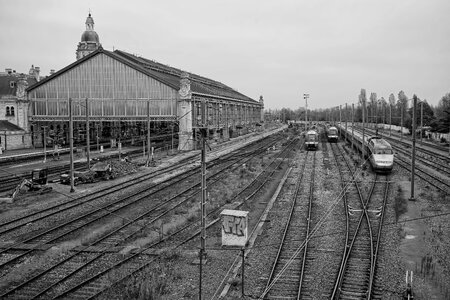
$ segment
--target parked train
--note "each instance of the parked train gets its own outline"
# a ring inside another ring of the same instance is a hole
[[[319,140],[319,135],[317,131],[315,130],[310,130],[306,132],[305,139],[305,146],[307,150],[311,150],[309,149],[315,150],[318,148]]]
[[[338,129],[336,127],[332,126],[327,129],[327,137],[329,142],[337,142],[338,140]]]
[[[363,144],[362,141],[362,134],[360,131],[354,130],[354,142],[357,148],[361,151],[364,149],[364,152],[368,158],[373,170],[376,172],[389,172],[393,169],[394,161],[394,153],[391,146],[387,141],[382,138],[378,136],[365,136]],[[348,132],[347,138],[351,141],[351,127],[349,127]],[[345,130],[345,129],[341,127],[341,130]]]
[[[385,171],[389,172],[392,170],[394,161],[394,154],[391,145],[385,140],[380,137],[376,136],[377,137],[371,137],[367,139],[367,154],[373,169],[376,171]]]

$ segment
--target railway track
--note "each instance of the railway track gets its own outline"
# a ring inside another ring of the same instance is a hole
[[[304,286],[308,284],[305,281],[308,256],[308,240],[311,226],[312,208],[314,196],[314,177],[316,165],[316,152],[314,151],[310,160],[308,157],[310,152],[308,151],[305,156],[305,160],[300,171],[292,174],[297,178],[295,188],[292,195],[291,204],[288,217],[275,260],[272,267],[263,295],[263,299],[299,299],[308,297],[308,292]],[[304,182],[303,179],[305,173],[310,174]]]
[[[398,141],[401,141],[405,143],[410,145],[412,144],[412,140],[410,137],[410,135],[406,135],[404,134],[402,139],[401,135],[393,131],[390,135],[388,132],[383,131],[379,131],[379,135],[380,134],[385,138],[390,138],[394,139]],[[417,137],[417,143],[422,147],[428,147],[438,151],[442,154],[448,153],[449,150],[448,147],[441,145],[436,144],[431,142],[425,141],[420,142],[420,137]],[[368,129],[372,131],[374,130],[372,129]]]
[[[448,194],[450,193],[450,186],[449,181],[439,176],[437,176],[431,172],[416,165],[415,170],[415,175],[436,188],[445,193]],[[397,156],[394,162],[402,168],[411,173],[411,163],[410,159],[404,158]]]
[[[0,172],[0,193],[11,191],[19,184],[20,184],[23,179],[27,179],[31,180],[31,169],[29,172],[15,173],[10,173]],[[52,165],[47,167],[48,171],[48,182],[55,182],[59,181],[60,175],[66,173],[70,171],[70,166],[68,162],[66,164],[62,164]],[[31,153],[28,158],[27,155],[22,155],[14,161],[10,163],[1,163],[2,166],[24,162],[36,161],[38,158],[42,158],[44,154]],[[142,149],[128,149],[126,152],[129,157],[131,158],[142,157]],[[74,162],[74,171],[86,171],[87,169],[86,162],[80,161]],[[101,161],[119,158],[119,153],[113,153],[106,156],[97,158]],[[160,147],[163,144],[159,143]],[[158,147],[158,144],[154,146]]]
[[[162,216],[180,204],[176,204],[170,208],[156,213],[150,217],[146,216],[149,212],[147,212],[110,233],[103,236],[99,239],[80,249],[74,253],[64,258],[59,262],[51,267],[16,286],[3,294],[3,296],[13,297],[20,296],[29,299],[30,295],[29,293],[33,294],[32,298],[38,298],[45,295],[45,298],[52,297],[62,297],[75,291],[73,287],[58,295],[58,287],[68,285],[74,285],[72,281],[80,281],[92,270],[108,270],[108,266],[119,260],[113,255],[109,255],[105,250],[118,245],[138,232],[143,228],[141,227],[136,228],[136,221],[143,220],[144,215],[146,219],[143,224],[149,225],[151,219],[155,219]],[[67,273],[63,278],[59,275],[59,280],[49,286],[48,282],[53,282],[49,278],[55,277],[55,274]],[[40,285],[32,282],[42,282],[40,291],[33,290],[33,287]],[[85,257],[80,261],[89,262],[80,266],[79,263],[73,263],[73,261],[77,261],[81,257]],[[127,258],[139,261],[141,259],[129,254]],[[186,201],[191,196],[185,196],[185,199],[180,202]],[[84,299],[86,295],[78,295]],[[74,264],[78,267],[69,267]],[[187,188],[184,192],[192,190]],[[265,150],[266,145],[261,148]],[[46,288],[42,290],[44,284]],[[100,271],[103,273],[108,271]],[[61,272],[61,265],[63,267]]]
[[[379,176],[377,175],[373,178],[366,195],[364,191],[359,173],[352,173],[350,163],[346,160],[338,159],[340,168],[348,170],[347,175],[342,173],[343,177],[342,181],[347,183],[345,189],[347,200],[347,228],[346,245],[343,251],[341,264],[331,298],[334,299],[372,299],[374,294],[380,294],[373,288],[375,280],[377,258],[385,205],[387,200],[389,184],[389,180],[387,175]],[[339,147],[335,147],[335,151],[342,151]]]
[[[277,155],[272,160],[263,171],[258,174],[251,182],[240,190],[232,199],[233,207],[237,210],[248,202],[258,198],[258,194],[261,190],[277,171],[288,157],[296,142],[292,142],[287,146]],[[199,236],[201,232],[200,221],[196,220],[187,224],[155,244],[147,247],[142,252],[148,251],[148,249],[169,249],[176,250],[174,249],[182,248],[186,250],[193,249],[198,247],[194,239]],[[103,299],[108,299],[113,296],[111,289],[115,286],[122,284],[140,272],[147,268],[151,268],[154,259],[151,259],[134,270],[130,272],[124,272],[122,277],[106,289],[99,290],[96,294],[89,297],[88,299],[100,298]],[[216,208],[207,206],[206,210],[208,213],[206,218],[207,230],[207,236],[221,229],[219,212],[224,208],[221,206]]]

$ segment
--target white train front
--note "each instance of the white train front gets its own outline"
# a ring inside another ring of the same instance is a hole
[[[370,162],[372,166],[375,171],[385,171],[389,172],[393,169],[394,159],[394,154],[391,145],[385,140],[380,137],[376,136],[377,137],[371,137],[367,139],[368,143],[367,145],[368,151],[367,153],[369,157]]]

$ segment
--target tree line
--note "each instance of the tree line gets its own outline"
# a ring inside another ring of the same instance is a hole
[[[322,121],[335,122],[340,120],[345,121],[352,121],[352,109],[354,122],[363,122],[363,108],[365,105],[365,122],[390,124],[405,127],[411,130],[412,126],[413,106],[412,96],[410,99],[402,90],[397,94],[397,98],[392,92],[386,101],[385,97],[378,98],[376,93],[371,93],[368,99],[367,98],[365,89],[362,89],[357,104],[350,104],[337,106],[329,108],[308,110],[307,115],[308,121]],[[446,93],[439,101],[436,106],[430,105],[427,100],[418,98],[416,110],[416,128],[423,127],[433,132],[444,133],[448,133],[450,129],[450,93]],[[266,120],[272,120],[276,119],[283,122],[296,121],[305,121],[305,107],[301,107],[295,110],[288,108],[266,110]]]

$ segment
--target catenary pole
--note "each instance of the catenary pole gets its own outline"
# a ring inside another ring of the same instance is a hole
[[[69,98],[69,109],[68,107],[69,115],[69,135],[70,161],[70,186],[71,186],[70,191],[72,194],[75,190],[74,189],[74,166],[73,149],[74,151],[73,142],[73,124],[72,105],[72,98]]]
[[[151,149],[150,130],[150,99],[148,99],[147,104],[147,156],[146,167],[149,167],[151,158],[150,157],[151,153]]]
[[[44,149],[44,161],[42,162],[46,163],[46,140],[47,142],[46,133],[46,127],[48,126],[41,126],[43,127],[44,137],[43,141]],[[6,133],[5,135],[5,144],[6,142]]]
[[[90,136],[89,117],[89,105],[88,98],[85,99],[86,113],[86,145],[87,143],[86,151],[86,155],[88,171],[90,168]]]
[[[352,133],[351,136],[352,134],[351,142],[352,150],[353,152],[354,146],[354,103],[352,103]]]
[[[420,141],[423,146],[423,101],[420,102],[421,106],[421,122],[420,137]]]
[[[415,163],[416,133],[415,135],[416,127],[416,111],[417,97],[415,94],[413,97],[413,107],[412,126],[412,130],[413,134],[412,135],[412,152],[411,157],[412,155],[411,172],[411,196],[409,200],[413,201],[415,200],[414,195],[414,190],[415,170]]]
[[[390,119],[389,123],[390,121],[389,132],[389,136],[391,136],[392,119],[392,105],[390,102],[389,106],[390,110]]]
[[[404,109],[403,104],[401,104],[401,142],[403,139],[403,111]]]
[[[364,98],[362,99],[363,103],[363,107],[362,120],[363,125],[362,134],[362,142],[364,145],[365,133],[365,124],[366,106],[366,99]],[[362,148],[362,152],[363,162],[365,159],[365,148],[362,144],[361,150]]]

